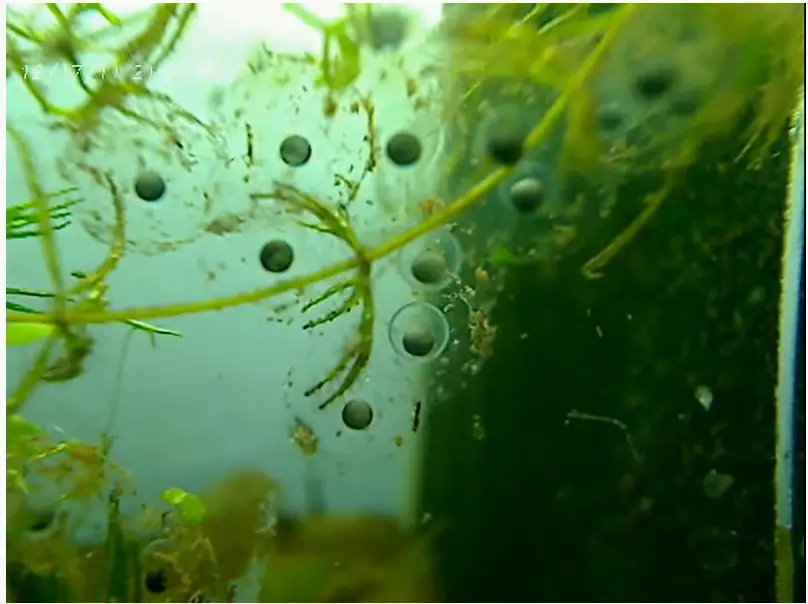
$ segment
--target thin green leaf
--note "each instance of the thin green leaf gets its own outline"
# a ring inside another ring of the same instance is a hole
[[[498,244],[492,251],[489,257],[490,262],[495,266],[499,265],[500,266],[517,265],[524,264],[524,261],[515,255],[503,246]]]
[[[34,424],[25,420],[18,415],[12,415],[7,417],[6,440],[6,445],[7,449],[12,447],[17,444],[37,438],[43,433],[40,428]]]
[[[6,346],[23,346],[46,338],[50,336],[56,331],[53,325],[41,323],[12,323],[7,325]]]
[[[22,289],[20,288],[6,287],[6,295],[18,295],[31,297],[50,298],[55,298],[54,294],[48,292],[44,292],[33,290]]]
[[[16,303],[6,301],[6,309],[10,311],[17,312],[32,314],[41,314],[40,312],[23,305]]]
[[[205,504],[200,497],[186,492],[180,489],[173,488],[165,490],[161,495],[161,500],[175,508],[181,519],[187,522],[198,523],[203,520],[206,512]]]
[[[155,335],[163,335],[175,337],[182,337],[181,333],[173,330],[157,327],[141,321],[129,319],[130,320],[123,321],[132,328],[132,329],[145,332],[150,336],[153,346],[155,341],[154,338]]]

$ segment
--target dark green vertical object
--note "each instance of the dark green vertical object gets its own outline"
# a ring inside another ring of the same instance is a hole
[[[119,493],[114,489],[110,496],[108,508],[108,517],[107,532],[104,544],[103,561],[101,580],[96,588],[97,602],[142,602],[142,581],[140,575],[140,567],[139,550],[137,544],[126,537],[123,531],[121,523]]]
[[[744,145],[745,123],[735,132],[706,145],[690,168],[683,171],[651,224],[605,269],[602,280],[586,280],[579,268],[624,228],[641,209],[645,196],[661,187],[665,175],[648,173],[623,184],[614,213],[607,219],[584,217],[580,225],[580,248],[554,263],[510,268],[490,320],[499,328],[493,355],[476,375],[467,374],[468,316],[461,307],[448,316],[461,345],[448,352],[449,370],[436,370],[435,386],[451,396],[428,409],[421,506],[443,529],[434,546],[438,579],[448,602],[700,602],[774,601],[773,538],[774,405],[780,260],[789,142],[786,132],[754,172],[735,160]],[[484,249],[484,225],[497,224],[497,217],[485,213],[508,211],[502,204],[491,203],[465,214],[457,231],[465,249]],[[712,471],[733,477],[732,487],[720,497],[708,496],[705,479]],[[697,387],[706,385],[714,395],[709,412],[695,398]],[[569,418],[573,410],[615,422]],[[485,438],[475,439],[475,415],[481,417]],[[797,456],[804,460],[804,441]]]
[[[430,413],[422,508],[447,525],[436,546],[440,578],[448,601],[590,602],[603,601],[772,601],[773,437],[779,255],[787,155],[784,143],[758,172],[730,163],[739,146],[721,140],[686,172],[649,228],[607,268],[603,280],[585,281],[578,270],[583,261],[630,219],[630,211],[591,235],[591,246],[545,273],[533,266],[511,269],[491,319],[499,328],[494,355],[476,377],[461,373],[462,353],[452,360],[453,370],[441,375],[438,386],[454,394]],[[735,485],[722,497],[712,500],[703,493],[703,478],[712,470],[733,476]],[[641,459],[635,461],[623,432],[614,424],[566,419],[571,409],[624,422]],[[633,182],[622,191],[620,206],[634,209],[656,182]],[[695,401],[694,390],[703,383],[713,391],[714,406],[707,412]],[[480,415],[487,436],[479,442],[472,437],[472,416]],[[464,316],[452,316],[455,332],[464,331]]]
[[[66,582],[54,575],[39,575],[32,572],[24,566],[18,563],[9,563],[6,568],[6,576],[8,595],[8,601],[21,602],[65,602],[72,601],[72,592]]]

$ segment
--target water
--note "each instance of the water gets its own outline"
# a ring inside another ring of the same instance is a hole
[[[788,601],[802,560],[804,481],[803,401],[801,276],[799,172],[789,168],[794,140],[786,131],[804,76],[804,32],[797,7],[644,7],[450,6],[399,13],[333,3],[315,13],[271,7],[248,12],[209,7],[136,7],[115,17],[90,10],[74,17],[72,47],[51,9],[9,12],[8,207],[54,193],[56,255],[37,231],[37,206],[7,211],[8,286],[28,290],[9,298],[8,330],[67,305],[70,336],[55,343],[39,379],[26,380],[41,343],[9,348],[7,399],[15,416],[8,416],[10,587],[29,601],[672,601]],[[322,62],[325,25],[337,61]],[[371,410],[360,423],[348,419],[356,407]],[[33,296],[63,290],[70,299]],[[706,387],[709,406],[693,395]]]

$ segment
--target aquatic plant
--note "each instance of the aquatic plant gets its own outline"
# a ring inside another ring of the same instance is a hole
[[[87,324],[135,320],[200,312],[254,302],[289,291],[297,290],[347,271],[358,271],[355,292],[333,318],[350,310],[361,300],[364,307],[359,333],[359,345],[340,361],[333,374],[341,373],[355,359],[346,379],[329,401],[345,392],[356,380],[371,353],[368,327],[372,322],[372,299],[367,277],[371,264],[447,222],[475,203],[508,174],[508,168],[500,168],[467,194],[407,232],[371,249],[363,250],[355,239],[350,245],[357,253],[354,259],[324,269],[310,276],[286,281],[264,289],[222,299],[157,309],[138,309],[131,313],[105,311],[101,294],[90,297],[91,303],[69,303],[69,292],[62,282],[58,258],[53,241],[53,225],[46,211],[45,194],[41,189],[30,150],[12,123],[6,129],[21,159],[34,206],[39,213],[42,246],[53,285],[53,313],[37,315],[33,321],[57,324],[60,339],[66,343],[69,358],[74,365],[79,364],[88,351],[72,334],[71,328]],[[32,79],[26,77],[25,66],[13,35],[35,43],[44,57],[60,35],[77,45],[81,37],[69,18],[59,19],[57,30],[38,33],[29,31],[11,19],[9,61],[13,73],[20,77],[45,113],[62,119],[68,127],[91,137],[104,110],[130,113],[126,106],[128,97],[148,94],[146,90],[132,84],[121,84],[105,78],[81,108],[68,110],[54,107],[46,101]],[[156,65],[170,54],[192,15],[193,5],[185,11],[168,5],[156,10],[133,42],[118,50],[119,63],[109,67],[114,69],[135,55]],[[74,289],[79,293],[100,285],[117,264],[123,249],[125,222],[123,205],[112,190],[116,213],[116,233],[107,259]],[[617,14],[608,27],[604,39],[580,68],[579,81],[589,78],[605,52],[615,39],[631,12],[627,10]],[[324,228],[338,236],[347,234],[348,224],[319,201],[308,198],[305,209],[327,223]],[[42,375],[54,342],[49,338],[30,377],[12,398],[12,409],[20,406]],[[528,144],[536,146],[563,111],[567,100],[562,96],[555,111],[538,127]],[[32,316],[11,312],[7,314],[7,323],[28,321]],[[265,194],[267,198],[283,196],[287,202],[291,196],[288,189]],[[323,84],[331,90],[347,85],[324,78]],[[172,17],[180,23],[171,36],[165,32]],[[335,377],[329,376],[322,382],[308,391],[315,392]],[[570,93],[579,86],[574,80],[566,85]],[[332,295],[348,287],[339,286],[326,294]],[[350,45],[343,38],[342,51]],[[52,12],[60,10],[50,6]]]
[[[789,5],[620,5],[609,10],[595,10],[595,5],[534,5],[525,13],[515,5],[485,5],[479,14],[448,18],[437,32],[449,51],[440,66],[461,89],[447,104],[460,110],[474,106],[482,89],[500,87],[518,103],[538,99],[544,110],[535,123],[514,129],[511,140],[488,144],[486,157],[476,165],[476,175],[449,203],[431,204],[422,221],[376,245],[363,245],[345,208],[356,198],[359,182],[347,182],[348,196],[338,208],[283,183],[251,196],[253,201],[275,201],[299,226],[341,240],[352,256],[301,277],[281,280],[269,286],[217,299],[158,307],[108,309],[107,282],[126,251],[126,206],[109,174],[96,174],[109,192],[114,222],[108,254],[91,272],[71,271],[75,283],[66,283],[53,232],[68,227],[72,210],[84,203],[73,187],[51,193],[43,190],[34,152],[17,123],[7,123],[7,133],[21,162],[30,201],[7,209],[6,240],[35,238],[41,246],[51,283],[48,292],[7,287],[7,345],[42,344],[32,367],[7,402],[9,464],[6,483],[24,489],[22,467],[35,461],[62,456],[93,464],[89,476],[107,481],[108,451],[102,446],[46,442],[39,430],[18,415],[40,382],[69,380],[80,374],[93,345],[88,326],[119,322],[149,335],[180,336],[178,332],[150,325],[143,321],[237,307],[308,288],[337,277],[341,281],[303,303],[304,313],[337,296],[345,297],[338,308],[308,322],[304,329],[312,329],[361,309],[356,335],[327,376],[304,391],[307,397],[335,384],[319,407],[325,407],[348,392],[364,371],[373,352],[374,300],[370,277],[374,264],[423,236],[449,224],[495,192],[513,175],[522,156],[558,147],[558,175],[568,178],[578,175],[597,181],[606,173],[627,178],[633,172],[651,167],[663,174],[661,187],[647,196],[637,217],[605,247],[581,267],[586,278],[597,278],[660,210],[682,168],[697,160],[700,146],[749,117],[748,147],[739,159],[753,167],[785,126],[804,78],[802,8]],[[114,73],[145,63],[156,69],[170,58],[193,23],[196,4],[165,4],[122,18],[100,4],[83,3],[64,9],[48,3],[52,25],[42,27],[32,18],[9,11],[7,22],[7,78],[17,78],[46,117],[90,146],[106,122],[121,117],[162,130],[168,143],[178,143],[172,127],[138,111],[140,101],[160,98],[141,77],[91,79],[80,68],[82,56],[98,52],[115,56],[104,72]],[[292,4],[287,9],[323,35],[322,57],[312,58],[321,74],[316,83],[332,97],[351,94],[362,71],[362,44],[375,8],[368,4],[348,7],[344,17],[329,23]],[[629,79],[651,107],[636,128],[617,136],[603,136],[600,95],[614,85],[615,78]],[[670,55],[695,71],[693,98],[678,98],[678,115],[659,110],[653,98],[671,86],[671,66],[657,65],[654,72],[632,73],[642,62]],[[85,96],[76,106],[56,106],[29,71],[30,64],[64,66]],[[182,543],[195,545],[210,516],[194,498],[173,491],[164,495],[185,522]],[[505,266],[532,262],[530,258],[500,246],[491,248],[491,262]],[[374,111],[371,99],[358,98],[357,109],[367,113],[370,147],[374,146]],[[87,32],[83,17],[95,13],[106,25]],[[20,299],[48,303],[47,310],[35,309]],[[373,152],[360,180],[375,170]],[[115,47],[109,40],[123,31],[126,41]],[[743,52],[743,61],[732,61],[735,52]],[[453,154],[462,165],[465,153]],[[522,204],[527,214],[534,204]]]
[[[505,5],[490,10],[484,18],[448,24],[446,33],[459,53],[449,63],[459,74],[470,74],[476,85],[501,77],[530,79],[554,89],[559,96],[524,142],[526,149],[538,148],[563,117],[571,115],[572,132],[569,154],[586,154],[586,149],[599,146],[591,138],[575,141],[576,137],[584,137],[586,129],[575,126],[590,112],[583,107],[592,103],[588,89],[612,51],[631,45],[641,28],[638,24],[652,24],[672,16],[683,25],[704,28],[705,37],[725,46],[740,39],[748,43],[749,65],[733,85],[734,89],[701,107],[688,134],[691,143],[674,146],[677,166],[692,159],[699,142],[732,125],[751,100],[760,109],[750,132],[750,140],[771,139],[788,117],[804,71],[794,56],[804,36],[791,7],[770,6],[762,16],[755,8],[727,13],[718,5],[673,8],[625,6],[593,17],[584,5],[576,5],[537,29],[533,21],[546,17],[547,5],[542,5],[513,25]],[[142,30],[133,41],[117,51],[121,65],[136,55],[157,65],[169,56],[193,18],[194,5],[166,5],[150,14]],[[362,260],[356,259],[328,267],[311,275],[255,291],[218,300],[162,308],[136,309],[128,314],[137,320],[209,311],[249,303],[297,289],[359,267]],[[497,168],[459,198],[407,232],[367,251],[367,259],[372,263],[447,222],[472,206],[510,173],[509,167]],[[71,126],[91,133],[93,125],[80,116],[100,116],[103,109],[126,111],[125,100],[146,91],[115,87],[116,102],[111,102],[107,81],[89,94],[86,111],[56,110],[47,101],[40,102],[44,112],[61,117]],[[58,31],[32,32],[9,19],[10,65],[29,89],[36,86],[25,76],[25,65],[13,58],[17,48],[14,35],[35,43],[43,57],[59,34],[79,44],[82,39],[71,19],[61,20]],[[79,312],[65,309],[62,321],[68,324],[112,322],[125,319],[124,312]],[[343,41],[339,46],[352,57],[353,44],[343,23],[328,26],[318,21],[317,25]],[[23,158],[30,155],[13,128],[9,131]],[[29,187],[39,200],[36,172],[27,171]],[[324,79],[321,84],[336,93],[349,85]],[[349,58],[341,61],[352,74],[359,67]],[[40,322],[59,322],[54,313],[36,319]],[[673,46],[674,40],[656,41],[658,47]],[[25,318],[10,313],[8,322],[21,322]],[[122,21],[105,11],[106,18],[113,23]],[[47,241],[51,229],[42,224],[43,235]],[[531,52],[517,51],[514,47],[529,48]],[[302,16],[301,8],[290,9]],[[30,91],[36,99],[43,95]],[[168,33],[169,23],[176,29]]]

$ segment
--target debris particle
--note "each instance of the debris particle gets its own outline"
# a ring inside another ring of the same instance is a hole
[[[490,283],[490,276],[488,272],[480,266],[475,268],[474,273],[475,279],[478,285],[486,285]]]
[[[295,418],[291,434],[291,439],[306,456],[314,455],[318,449],[318,441],[317,437],[311,428],[298,418]]]
[[[416,402],[413,410],[412,423],[412,432],[415,433],[418,429],[420,424],[420,420],[422,407],[422,403],[420,400]]]
[[[475,414],[472,418],[472,435],[475,440],[483,440],[485,437],[485,430],[483,425],[481,415]]]
[[[719,473],[715,469],[711,469],[705,476],[702,481],[702,488],[706,497],[713,499],[721,497],[734,485],[734,479],[731,475]]]
[[[710,410],[713,400],[713,394],[710,388],[704,385],[700,385],[694,390],[694,395],[696,399],[706,411]]]
[[[491,324],[484,312],[480,310],[471,311],[469,318],[469,324],[471,340],[471,351],[478,356],[487,358],[493,356],[493,345],[497,332],[497,326]]]
[[[566,423],[573,419],[599,422],[613,425],[620,429],[624,433],[625,439],[632,456],[636,462],[639,462],[641,459],[626,425],[622,422],[614,418],[579,412],[575,410],[571,410],[566,417]]]

